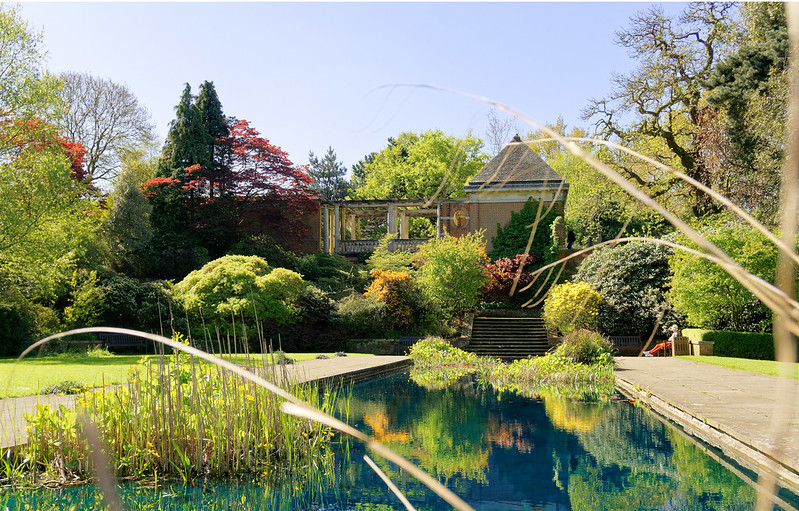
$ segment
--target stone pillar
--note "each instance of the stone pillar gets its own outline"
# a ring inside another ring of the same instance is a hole
[[[397,215],[396,206],[390,203],[388,207],[387,218],[387,234],[397,234]],[[395,238],[389,242],[389,251],[394,251],[396,246]]]
[[[350,235],[350,239],[353,240],[357,239],[356,234],[355,225],[357,216],[353,214],[350,214],[348,218],[348,228]]]
[[[436,238],[440,238],[442,234],[441,229],[442,225],[441,224],[441,219],[442,211],[441,204],[438,204],[437,207],[436,228]]]
[[[408,216],[404,212],[400,212],[400,232],[399,239],[409,239]]]
[[[340,207],[337,203],[334,207],[334,224],[333,253],[339,254],[340,250],[340,234],[341,230],[340,213]]]
[[[323,205],[321,213],[321,231],[322,249],[323,253],[330,253],[329,232],[329,208],[327,205]]]

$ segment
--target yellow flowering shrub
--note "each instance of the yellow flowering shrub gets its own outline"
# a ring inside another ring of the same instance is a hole
[[[562,332],[567,333],[580,328],[584,328],[593,330],[597,328],[602,297],[587,282],[567,283],[556,285],[551,291],[545,300],[543,317],[548,328],[555,328]]]

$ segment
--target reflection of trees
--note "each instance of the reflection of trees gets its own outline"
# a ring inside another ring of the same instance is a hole
[[[600,423],[605,406],[601,404],[572,402],[558,397],[546,394],[542,394],[546,413],[553,426],[557,428],[571,433],[578,432],[589,432]]]
[[[477,369],[473,366],[457,365],[452,366],[438,366],[433,369],[420,369],[416,366],[411,370],[410,377],[413,382],[428,390],[442,390],[450,387],[459,382],[463,381],[465,376],[472,373]]]
[[[589,459],[581,459],[578,463],[577,468],[570,474],[568,487],[572,510],[576,511],[601,509],[621,511],[626,510],[657,509],[669,508],[665,504],[671,500],[675,490],[675,484],[665,476],[645,471],[637,471],[612,465],[607,466],[597,465]]]
[[[682,498],[685,502],[711,501],[716,503],[719,508],[728,509],[751,509],[757,497],[755,490],[700,449],[677,431],[672,429],[668,429],[669,437],[673,447],[672,463],[675,467],[676,477],[679,481]]]
[[[755,491],[743,481],[715,461],[676,430],[666,426],[644,409],[617,403],[606,408],[597,424],[590,430],[575,429],[574,433],[592,458],[581,460],[569,476],[569,493],[573,509],[634,509],[651,508],[688,509],[751,509],[756,499]]]
[[[670,473],[673,468],[669,466],[672,452],[671,444],[662,424],[641,408],[616,403],[604,410],[598,423],[589,431],[575,431],[580,442],[600,465],[612,466],[616,465],[636,471],[645,471],[657,474]]]
[[[482,411],[478,408],[479,400],[475,398],[475,390],[470,376],[451,378],[446,389],[436,390],[428,388],[426,392],[413,385],[394,388],[390,400],[365,400],[354,397],[350,400],[350,412],[354,418],[362,418],[369,434],[404,456],[416,461],[420,467],[432,475],[447,480],[457,476],[464,479],[485,483],[491,445]],[[388,473],[392,472],[392,467],[380,466]]]

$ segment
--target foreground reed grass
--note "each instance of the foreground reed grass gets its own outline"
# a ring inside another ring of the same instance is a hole
[[[287,415],[280,411],[281,398],[218,367],[200,363],[195,357],[182,353],[172,357],[151,357],[132,367],[127,384],[89,391],[81,395],[74,411],[63,408],[56,410],[44,405],[26,418],[30,423],[28,443],[18,455],[24,459],[32,482],[55,481],[62,484],[88,479],[94,471],[80,415],[85,416],[98,427],[109,463],[118,477],[149,478],[169,477],[188,482],[198,477],[218,477],[239,474],[256,474],[260,477],[278,478],[312,470],[331,471],[332,455],[328,448],[331,430],[321,424]],[[314,407],[328,413],[336,407],[340,396],[329,388],[321,392],[315,385],[292,386],[277,368],[272,370],[272,379]]]

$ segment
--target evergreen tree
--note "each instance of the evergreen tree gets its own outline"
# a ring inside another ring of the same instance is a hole
[[[176,108],[176,118],[171,122],[167,141],[163,149],[164,158],[159,166],[159,175],[163,177],[173,177],[186,182],[186,168],[208,161],[204,156],[208,152],[208,147],[211,143],[210,136],[205,129],[200,115],[191,92],[191,86],[186,84],[180,101]]]
[[[113,202],[110,213],[105,223],[104,228],[110,247],[111,261],[114,269],[136,276],[140,276],[144,268],[142,259],[153,237],[153,233],[149,221],[152,207],[139,189],[139,183],[136,176],[137,170],[135,161],[125,161],[123,165],[123,170],[118,178],[116,188],[113,195]]]
[[[204,148],[202,160],[197,162],[202,167],[201,174],[209,180],[209,196],[214,196],[214,185],[218,183],[218,191],[221,196],[225,187],[226,178],[223,166],[227,148],[226,144],[220,143],[220,139],[228,137],[230,133],[227,122],[222,110],[222,106],[215,89],[213,82],[205,81],[200,87],[200,92],[196,101],[197,114],[201,121],[205,132],[207,133],[209,142]]]
[[[349,183],[343,177],[346,173],[346,167],[337,160],[337,157],[331,146],[323,158],[317,158],[311,150],[309,153],[309,175],[315,182],[309,187],[319,193],[322,199],[327,200],[337,200],[342,199],[346,196]]]

